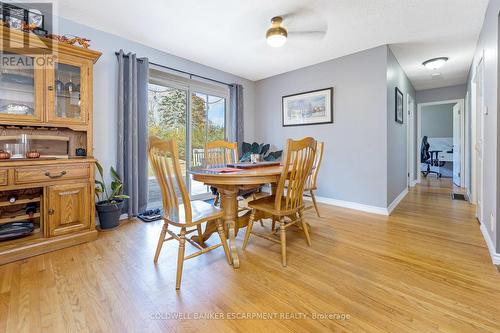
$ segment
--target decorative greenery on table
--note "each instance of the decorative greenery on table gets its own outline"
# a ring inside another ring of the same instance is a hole
[[[250,162],[251,158],[251,154],[258,154],[262,156],[264,161],[276,161],[280,159],[282,155],[283,151],[281,150],[273,152],[269,152],[270,144],[261,144],[254,142],[251,144],[243,141],[241,152],[240,162]]]

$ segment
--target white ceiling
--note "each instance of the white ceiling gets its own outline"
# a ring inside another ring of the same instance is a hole
[[[299,68],[385,44],[389,44],[417,90],[446,86],[465,82],[486,9],[489,0],[251,0],[203,0],[143,0],[139,1],[121,0],[59,0],[58,5],[59,15],[70,19],[221,70],[253,80],[257,80]],[[291,32],[305,30],[315,31],[326,30],[325,35],[291,35],[284,47],[277,49],[269,47],[265,41],[265,32],[270,25],[270,18],[276,15],[285,15],[284,25]],[[451,59],[440,71],[443,75],[438,79],[431,79],[431,72],[420,64],[425,60],[439,56],[447,56]]]

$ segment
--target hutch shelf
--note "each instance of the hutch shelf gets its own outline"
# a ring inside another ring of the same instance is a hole
[[[0,159],[0,264],[18,260],[97,239],[95,225],[93,135],[93,66],[100,56],[100,52],[69,45],[0,26],[0,55],[4,58],[0,64],[0,150],[9,153],[10,159]],[[9,232],[21,226],[26,232],[15,239]],[[39,158],[27,158],[29,152],[39,154]]]

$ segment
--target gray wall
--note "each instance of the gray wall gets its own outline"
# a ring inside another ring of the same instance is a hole
[[[387,144],[387,204],[390,205],[407,187],[407,136],[408,114],[408,105],[407,103],[408,93],[415,102],[415,90],[405,73],[390,49],[391,48],[387,48],[387,95],[387,131],[388,135]],[[400,124],[395,121],[395,90],[396,86],[403,94],[404,116],[404,123]]]
[[[422,136],[435,137],[440,138],[449,137],[453,137],[453,108],[455,104],[440,104],[438,105],[423,106],[421,110],[421,126]]]
[[[491,0],[487,10],[485,19],[475,53],[471,68],[467,84],[467,92],[471,93],[472,80],[474,78],[477,66],[484,55],[484,102],[488,112],[484,117],[484,152],[483,156],[484,172],[483,176],[484,180],[484,191],[483,204],[484,218],[481,222],[484,226],[497,252],[500,253],[500,229],[498,225],[497,213],[500,208],[500,204],[497,200],[500,188],[500,171],[498,167],[498,159],[500,156],[497,152],[498,148],[498,132],[500,129],[499,119],[497,115],[498,111],[498,65],[499,21],[498,17],[500,9],[500,0]]]
[[[466,94],[466,84],[462,85],[459,85],[441,88],[422,90],[416,92],[416,103],[426,103],[444,101],[449,100],[464,99]]]
[[[241,83],[244,87],[244,106],[245,140],[252,140],[254,136],[254,82],[169,54],[160,51],[135,42],[67,20],[59,17],[59,33],[77,35],[91,39],[91,48],[104,53],[95,65],[94,78],[94,153],[106,169],[116,164],[116,116],[117,88],[116,84],[117,76],[117,62],[114,52],[121,48],[126,52],[134,52],[140,57],[148,57],[150,61],[230,83]]]
[[[258,141],[269,143],[282,147],[287,138],[299,138],[310,136],[325,142],[324,160],[318,181],[319,186],[318,195],[330,198],[380,207],[387,207],[387,124],[386,69],[387,45],[282,74],[256,82],[255,93],[256,101],[255,108],[256,124],[255,131]],[[281,112],[281,96],[334,86],[334,124],[287,127],[282,127]]]

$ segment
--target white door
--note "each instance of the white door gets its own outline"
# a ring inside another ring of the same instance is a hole
[[[476,175],[475,180],[476,208],[476,216],[482,223],[482,208],[483,186],[483,140],[484,118],[483,114],[484,108],[483,91],[484,87],[483,80],[484,75],[483,66],[483,61],[481,60],[477,67],[475,82],[475,91],[476,95],[475,100],[475,112],[474,116],[475,120],[475,144],[473,148],[475,151],[475,172]]]
[[[461,178],[460,180],[461,175],[460,170],[461,172],[461,148],[462,150],[461,143],[461,106],[459,102],[453,108],[453,183],[457,186],[461,186]]]
[[[411,187],[411,182],[412,164],[411,157],[413,153],[411,150],[412,150],[411,141],[412,143],[411,136],[411,116],[412,118],[411,110],[412,100],[411,102],[411,97],[408,93],[407,96],[407,116],[408,114],[407,121],[407,187]]]
[[[475,148],[476,152],[476,183],[477,187],[476,200],[476,216],[482,223],[482,206],[483,178],[482,174],[483,168],[483,148],[482,132],[483,128],[482,120],[482,104],[480,109],[479,107],[476,114],[477,118],[476,123],[477,128],[476,131],[476,135],[477,135]]]

